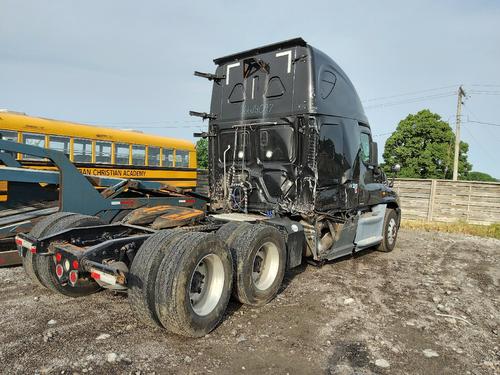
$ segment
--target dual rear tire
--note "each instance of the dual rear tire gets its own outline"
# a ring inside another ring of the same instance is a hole
[[[173,230],[164,230],[153,235],[142,245],[135,257],[129,273],[129,302],[136,317],[141,321],[150,325],[162,327],[173,333],[190,337],[201,337],[213,330],[221,321],[230,298],[233,274],[231,254],[223,242],[214,234]]]
[[[228,223],[212,234],[174,230],[166,230],[158,232],[145,241],[138,251],[134,259],[128,276],[129,288],[129,302],[136,317],[149,325],[162,327],[173,333],[190,337],[201,337],[213,330],[222,320],[232,293],[234,297],[243,303],[255,306],[261,306],[275,297],[281,285],[285,271],[286,259],[285,245],[281,234],[275,228],[265,225],[251,225],[247,223]]]
[[[225,242],[231,251],[233,258],[234,273],[233,282],[233,296],[242,303],[254,306],[261,306],[271,301],[277,294],[282,284],[286,267],[286,249],[282,234],[275,228],[268,225],[230,222],[221,227],[217,233]]]

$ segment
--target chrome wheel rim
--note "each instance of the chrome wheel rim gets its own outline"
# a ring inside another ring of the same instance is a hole
[[[211,313],[217,305],[223,293],[225,276],[224,267],[221,259],[218,255],[210,254],[201,259],[193,271],[190,279],[189,292],[190,303],[191,307],[196,314],[200,316],[205,316]]]
[[[387,232],[387,240],[389,245],[392,245],[395,241],[397,233],[397,226],[396,222],[394,218],[391,218],[388,225]]]
[[[272,285],[276,279],[279,269],[280,264],[280,260],[278,248],[273,242],[265,242],[259,249],[255,255],[253,262],[252,275],[252,280],[255,286],[259,290],[265,290],[272,286]]]

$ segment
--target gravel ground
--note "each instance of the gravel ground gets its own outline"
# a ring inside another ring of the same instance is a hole
[[[149,328],[137,322],[131,314],[125,297],[107,291],[82,299],[69,299],[32,285],[24,276],[22,268],[0,269],[0,373],[20,373],[95,374],[108,373],[141,374],[186,373],[319,374],[500,374],[500,302],[499,298],[500,266],[500,241],[467,236],[402,230],[396,249],[391,253],[369,252],[327,264],[320,268],[304,266],[288,274],[283,289],[276,299],[264,307],[256,309],[231,302],[223,323],[212,333],[201,339],[187,339],[167,334],[161,330]]]

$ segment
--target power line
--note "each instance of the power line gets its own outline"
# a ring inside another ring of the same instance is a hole
[[[500,95],[500,91],[496,91],[480,90],[473,90],[469,91],[471,94],[486,95]]]
[[[500,84],[471,84],[467,86],[482,87],[500,87]]]
[[[453,86],[447,86],[436,88],[422,90],[405,93],[388,96],[382,97],[374,98],[363,100],[362,101],[363,103],[372,101],[376,101],[394,98],[399,97],[407,96],[424,93],[427,92],[435,91],[452,88],[456,87],[456,85],[451,85]]]
[[[387,135],[391,135],[394,133],[392,132],[386,132],[388,133],[384,133],[373,135],[371,136],[373,137],[379,137]]]
[[[482,146],[481,142],[478,141],[469,129],[465,128],[464,128],[471,137],[477,144],[480,147],[478,147],[481,151],[486,156],[492,160],[496,160],[495,159],[487,150],[487,148],[483,147]]]
[[[388,102],[386,103],[376,104],[368,106],[365,107],[365,109],[377,108],[382,107],[386,107],[404,104],[434,99],[438,99],[452,96],[456,96],[456,92],[446,92],[448,93],[443,93],[425,96],[412,98],[409,98],[405,100]]]
[[[484,125],[495,126],[500,127],[500,124],[487,122],[477,121],[471,120],[466,121],[470,123],[475,123]]]

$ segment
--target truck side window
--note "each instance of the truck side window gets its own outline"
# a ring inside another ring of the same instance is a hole
[[[337,124],[325,124],[321,125],[318,154],[318,179],[320,187],[331,186],[339,181],[345,169],[344,167],[343,148],[343,134],[341,125]]]
[[[369,163],[370,161],[370,138],[369,134],[362,132],[360,134],[360,154],[361,160],[365,163]]]

